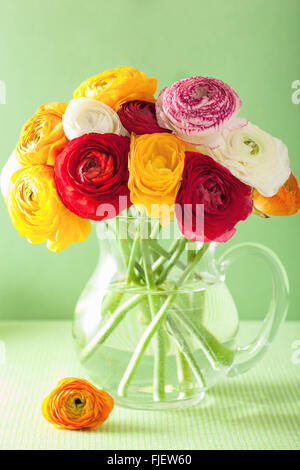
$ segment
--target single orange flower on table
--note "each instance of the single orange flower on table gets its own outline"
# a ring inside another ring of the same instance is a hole
[[[300,190],[298,186],[297,180],[293,174],[291,173],[288,179],[275,195],[272,197],[265,197],[260,194],[257,190],[254,190],[252,195],[255,209],[256,209],[264,213],[276,216],[289,216],[297,213],[300,208]]]
[[[95,429],[102,425],[107,419],[114,406],[114,400],[108,393],[95,387],[85,379],[75,378],[70,378],[62,379],[45,399],[42,404],[42,413],[45,419],[58,428],[67,429]]]

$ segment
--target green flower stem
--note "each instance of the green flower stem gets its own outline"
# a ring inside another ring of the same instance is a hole
[[[127,368],[121,380],[118,388],[118,392],[120,396],[126,395],[127,388],[146,350],[153,336],[161,325],[166,316],[169,307],[176,297],[177,292],[175,290],[171,295],[170,293],[158,312],[147,327],[138,344],[131,358]],[[198,262],[207,249],[209,244],[208,243],[203,245],[202,249],[199,250],[192,263],[186,267],[178,282],[177,290],[182,284],[194,270]]]
[[[197,250],[195,249],[191,249],[191,245],[193,247],[195,246],[196,248],[196,242],[189,242],[187,248],[187,263],[190,263],[194,258],[197,252]],[[189,308],[192,309],[193,309],[194,297],[194,292],[192,291],[188,294]]]
[[[147,327],[142,336],[131,358],[127,368],[120,382],[118,389],[118,394],[122,396],[126,395],[127,388],[130,382],[133,377],[137,367],[149,344],[153,336],[161,325],[162,322],[165,317],[166,312],[169,306],[175,298],[175,294],[171,294],[166,300],[156,315],[151,322]]]
[[[172,312],[172,314],[177,320],[183,324],[185,329],[193,336],[197,339],[202,350],[212,367],[216,370],[223,366],[230,366],[233,362],[235,351],[231,349],[226,347],[217,340],[204,326],[200,325],[195,326],[183,310],[176,306]]]
[[[153,272],[154,272],[158,271],[165,262],[167,257],[167,259],[171,258],[170,257],[178,247],[181,241],[181,239],[175,239],[172,244],[169,251],[167,253],[166,251],[167,256],[168,257],[160,255],[160,256],[155,262],[152,267]],[[157,253],[154,251],[153,249],[153,253]]]
[[[139,266],[141,272],[137,270],[139,275],[135,275],[134,268],[137,268],[135,260],[137,251],[139,246],[139,232],[137,232],[131,248],[129,259],[128,255],[123,253],[123,258],[124,262],[128,259],[127,274],[127,286],[132,282],[139,284],[141,279],[144,274],[143,269]],[[102,316],[109,311],[113,312],[117,308],[121,301],[124,295],[124,291],[118,291],[112,290],[105,296],[103,302],[101,306],[101,312]],[[120,246],[122,244],[120,241]]]
[[[133,281],[137,280],[134,272],[135,262],[136,256],[139,248],[140,234],[138,228],[132,246],[128,262],[127,273],[127,284],[129,284]]]
[[[190,244],[195,244],[195,242],[188,242],[187,251],[187,262],[189,263],[193,260],[197,253],[197,249],[190,249]]]
[[[124,293],[121,291],[113,291],[115,290],[111,291],[105,296],[101,306],[101,312],[102,316],[108,311],[114,311],[117,307],[122,299]]]
[[[130,250],[128,240],[124,239],[118,239],[118,241],[120,249],[124,263],[125,267],[127,268],[129,262]]]
[[[159,220],[158,220],[156,224],[153,228],[151,232],[150,237],[152,239],[156,239],[156,238],[160,232],[161,230],[161,224]]]
[[[144,282],[143,283],[147,282],[145,280],[145,274],[143,269],[141,265],[137,262],[136,263],[135,261],[134,266],[137,271],[139,275],[139,280]]]
[[[190,395],[192,393],[192,389],[187,388],[191,383],[191,370],[189,364],[181,351],[179,347],[178,347],[176,351],[176,359],[178,378],[179,386],[181,391],[181,395],[186,396]]]
[[[167,326],[169,328],[183,355],[190,367],[193,372],[196,379],[200,388],[205,388],[205,380],[201,371],[186,341],[185,340],[180,328],[175,321],[172,316],[168,316],[166,320]]]
[[[151,312],[149,307],[149,303],[147,298],[145,298],[145,300],[140,303],[140,311],[138,317],[139,322],[144,326],[148,325],[151,321]]]
[[[157,240],[149,240],[149,244],[152,251],[158,254],[164,258],[165,259],[169,260],[170,256],[169,252],[167,251],[159,245],[156,241]],[[180,269],[185,270],[187,266],[182,262],[178,259],[175,264],[180,268]],[[202,280],[202,278],[199,274],[195,273],[193,274],[196,280]],[[154,271],[156,271],[156,269],[154,266]],[[154,265],[155,267],[155,262]]]
[[[153,378],[154,379],[153,384],[153,395],[154,401],[160,401],[164,399],[165,395],[165,384],[166,362],[166,352],[165,337],[163,329],[159,328],[154,339],[155,343],[154,367]]]
[[[165,264],[163,269],[157,281],[156,282],[158,285],[164,282],[170,271],[174,266],[177,263],[178,259],[185,248],[187,241],[188,240],[184,238],[180,240],[178,245],[176,249],[173,253],[170,258]]]
[[[118,215],[116,218],[116,239],[118,240],[123,259],[125,265],[127,268],[129,261],[130,251],[129,246],[128,239],[120,238],[120,219]]]
[[[137,294],[118,307],[114,312],[109,319],[93,338],[87,346],[81,351],[80,358],[81,362],[85,362],[93,353],[95,349],[101,344],[102,344],[118,325],[124,317],[126,315],[127,311],[131,309],[141,302],[146,296],[142,294]]]
[[[159,233],[161,229],[161,225],[159,221],[157,223],[153,228],[150,233],[150,237],[148,237],[149,229],[151,228],[151,224],[149,222],[148,226],[145,221],[144,219],[143,224],[142,222],[141,238],[152,240],[151,239],[155,240]],[[152,252],[152,256],[155,260],[156,261],[158,257],[157,253]],[[137,264],[143,264],[143,262],[142,257]],[[141,222],[143,217],[145,219],[145,218],[145,214],[141,215]],[[147,230],[145,233],[145,228],[147,225]],[[153,269],[152,270],[154,273]]]
[[[155,401],[160,401],[164,399],[165,391],[165,355],[164,332],[160,327],[157,332],[154,338],[154,348],[155,346],[154,362],[153,395]],[[141,238],[140,243],[142,257],[147,288],[148,288],[148,300],[151,317],[154,318],[159,308],[159,298],[155,291],[153,296],[153,293],[155,286],[151,265],[151,263],[147,240]],[[141,223],[143,223],[143,219]]]
[[[159,258],[158,256],[156,260],[153,264],[152,269],[153,273],[159,272],[159,271],[166,260],[166,258],[161,256]],[[154,251],[151,251],[155,254],[158,254]]]

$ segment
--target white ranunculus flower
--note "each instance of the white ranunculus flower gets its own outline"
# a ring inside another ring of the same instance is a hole
[[[68,139],[71,140],[82,135],[92,133],[113,133],[119,135],[128,136],[128,133],[123,126],[117,113],[111,108],[105,104],[97,100],[90,99],[81,97],[76,99],[71,100],[63,116],[63,125],[64,131]]]
[[[245,126],[234,130],[224,130],[222,134],[224,141],[220,147],[213,149],[202,148],[200,151],[209,155],[221,164],[230,170],[233,175],[246,184],[256,188],[264,197],[271,197],[275,195],[288,178],[290,174],[290,164],[287,147],[278,139],[263,131],[255,125],[249,123]]]
[[[1,172],[0,182],[1,186],[1,192],[4,198],[5,198],[8,192],[9,185],[11,178],[11,177],[15,171],[19,170],[22,166],[18,161],[15,156],[15,152],[13,152],[4,166]]]

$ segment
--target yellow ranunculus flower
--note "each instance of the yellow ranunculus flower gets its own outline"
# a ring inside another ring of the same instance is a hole
[[[112,108],[117,111],[122,104],[129,101],[140,100],[155,102],[154,94],[157,87],[157,79],[148,77],[142,72],[131,67],[121,66],[116,68],[107,70],[104,72],[89,78],[82,83],[74,92],[74,98],[83,97],[90,98],[101,101]]]
[[[89,220],[83,219],[69,211],[62,202],[57,192],[54,180],[54,170],[51,166],[37,165],[30,167],[26,167],[16,171],[12,176],[6,200],[10,216],[14,225],[17,229],[21,236],[25,236],[31,243],[40,243],[48,240],[47,247],[52,251],[59,251],[69,246],[72,242],[83,241],[88,237],[91,227]]]
[[[23,165],[28,165],[45,164],[54,166],[56,157],[62,148],[68,141],[64,133],[62,122],[62,117],[67,107],[67,103],[54,102],[40,106],[32,118],[28,120],[22,129],[19,141],[16,147],[16,159]]]
[[[139,136],[132,135],[129,157],[129,169],[130,175],[128,184],[130,191],[130,196],[132,203],[145,208],[149,216],[154,217],[160,217],[162,224],[168,223],[169,218],[173,216],[173,209],[177,193],[179,189],[183,171],[185,155],[188,145],[174,135],[167,133],[155,133],[153,134],[146,134]]]

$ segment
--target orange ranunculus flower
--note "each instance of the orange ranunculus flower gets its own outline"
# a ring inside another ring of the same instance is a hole
[[[167,133],[155,133],[136,136],[132,133],[129,157],[129,171],[130,173],[128,185],[130,190],[130,198],[133,203],[145,208],[149,216],[156,217],[160,217],[163,224],[168,223],[168,219],[173,216],[175,199],[180,186],[184,166],[185,152],[189,146],[173,134]]]
[[[103,390],[99,390],[86,380],[78,378],[67,378],[60,381],[43,402],[41,407],[44,418],[58,428],[73,429],[96,429],[106,421],[114,406],[114,400],[108,393]]]
[[[295,176],[291,173],[288,179],[284,184],[279,190],[275,196],[271,197],[264,197],[256,190],[253,191],[254,208],[264,213],[276,216],[289,216],[295,214],[300,208],[300,190]]]
[[[6,201],[11,219],[21,236],[25,236],[31,243],[40,243],[48,240],[47,247],[52,251],[59,251],[69,246],[72,242],[83,241],[88,237],[91,229],[90,221],[82,218],[74,214],[67,209],[62,202],[57,192],[54,180],[54,170],[52,167],[43,165],[37,165],[30,167],[25,167],[18,170],[12,175],[6,197]]]
[[[67,103],[54,102],[40,106],[32,118],[28,120],[22,129],[19,141],[16,147],[16,158],[24,166],[28,165],[45,164],[54,166],[56,157],[62,148],[68,141],[63,130],[62,117],[67,107]]]
[[[122,66],[108,70],[95,76],[91,77],[86,80],[74,91],[74,98],[83,97],[90,98],[101,101],[112,108],[117,111],[122,104],[129,101],[140,100],[155,102],[154,94],[157,87],[157,79],[148,77],[142,72],[131,67]]]

